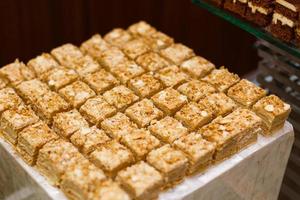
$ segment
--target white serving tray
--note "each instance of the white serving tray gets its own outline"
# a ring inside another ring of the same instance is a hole
[[[294,139],[294,134],[292,125],[287,121],[283,128],[277,131],[271,137],[265,137],[259,136],[257,143],[254,144],[230,158],[210,168],[206,172],[185,179],[182,183],[171,189],[160,194],[159,199],[164,200],[189,199],[189,200],[200,199],[210,200],[227,199],[233,200],[238,199],[272,200],[277,198],[288,159]],[[65,200],[67,199],[59,189],[52,186],[33,168],[29,166],[16,154],[14,149],[0,137],[0,199],[9,200],[21,200],[25,199],[36,200]]]

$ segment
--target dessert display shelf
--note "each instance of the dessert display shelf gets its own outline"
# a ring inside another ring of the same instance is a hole
[[[188,200],[209,199],[241,199],[245,200],[256,199],[263,199],[268,200],[277,199],[282,180],[294,138],[293,128],[289,122],[286,122],[283,128],[277,131],[271,137],[265,137],[259,136],[257,143],[251,146],[225,161],[208,169],[204,174],[199,174],[195,176],[187,178],[181,183],[174,188],[160,194],[159,200],[171,200],[184,199]],[[1,200],[4,194],[9,199],[32,199],[55,200],[67,200],[63,193],[57,188],[49,184],[46,179],[42,176],[34,169],[29,166],[19,157],[15,153],[12,147],[0,138],[0,155],[1,159],[0,164],[0,182],[12,187],[3,187],[4,189],[0,195]]]
[[[261,27],[256,26],[245,20],[228,11],[218,7],[214,5],[213,4],[212,2],[208,3],[207,1],[203,0],[192,0],[194,4],[227,21],[238,27],[251,34],[257,38],[263,40],[268,43],[275,48],[287,53],[288,55],[286,56],[292,56],[293,60],[297,60],[299,64],[300,62],[300,48],[290,43],[287,43],[279,39],[278,39],[268,32]]]

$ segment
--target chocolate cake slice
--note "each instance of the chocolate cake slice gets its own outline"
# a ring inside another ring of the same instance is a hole
[[[298,18],[298,14],[300,6],[300,0],[276,0],[275,3],[275,10],[278,14],[279,13],[292,20],[297,20]]]
[[[246,10],[246,19],[260,26],[266,26],[270,23],[272,19],[273,5],[273,0],[248,0],[248,2]]]
[[[247,6],[247,1],[249,0],[225,0],[224,3],[224,8],[232,12],[244,17],[245,15],[246,10]]]
[[[270,26],[270,30],[271,32],[274,36],[287,42],[289,42],[293,39],[294,39],[296,23],[298,21],[298,17],[300,5],[300,0],[276,0],[275,3],[275,10],[272,18],[272,22]]]

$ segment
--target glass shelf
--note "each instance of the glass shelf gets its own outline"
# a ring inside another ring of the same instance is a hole
[[[242,19],[237,17],[231,13],[218,7],[203,0],[192,0],[193,3],[198,6],[205,9],[210,12],[217,16],[222,18],[231,23],[235,25],[258,38],[269,43],[280,51],[284,54],[288,53],[292,56],[296,58],[298,60],[300,60],[300,49],[291,44],[286,43],[274,37],[269,33],[262,28],[256,26]]]

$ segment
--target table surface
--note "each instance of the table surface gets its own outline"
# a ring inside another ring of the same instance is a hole
[[[286,122],[283,128],[277,131],[271,136],[267,137],[259,136],[257,142],[237,154],[226,160],[211,167],[203,173],[187,178],[181,183],[175,187],[161,193],[159,197],[160,200],[179,199],[198,199],[195,195],[191,197],[191,194],[195,193],[202,188],[205,188],[214,181],[219,179],[224,175],[233,171],[234,176],[230,175],[233,179],[240,176],[242,177],[249,170],[242,169],[238,175],[238,166],[244,163],[247,167],[247,160],[252,159],[253,155],[257,154],[264,149],[270,149],[272,153],[272,148],[275,148],[275,142],[283,139],[288,138],[283,144],[281,148],[284,154],[281,155],[283,164],[278,169],[283,176],[286,164],[294,138],[293,127],[289,122]],[[56,199],[63,200],[67,199],[59,189],[52,186],[47,182],[45,178],[38,173],[35,169],[29,166],[18,156],[13,148],[0,137],[0,156],[3,157],[0,161],[0,170],[9,173],[6,169],[1,169],[2,168],[8,167],[12,175],[7,175],[6,177],[0,174],[0,183],[6,183],[10,182],[4,178],[9,179],[14,175],[14,170],[24,170],[26,177],[19,175],[19,178],[27,180],[23,181],[14,181],[19,183],[24,182],[23,186],[16,187],[18,189],[8,194],[5,194],[5,188],[3,189],[2,194],[5,196],[6,200],[21,199],[25,199],[37,193],[42,196],[33,199]],[[32,182],[32,179],[34,183],[27,187],[26,183]],[[7,185],[0,186],[1,187],[13,187],[15,186]],[[279,182],[279,188],[283,177],[279,178],[280,184]],[[6,159],[10,159],[14,162],[10,162]],[[40,187],[38,193],[36,187]],[[280,150],[280,148],[277,148],[273,151]],[[238,188],[237,193],[241,192]],[[225,184],[233,184],[229,182]],[[0,199],[1,199],[1,190],[0,192]],[[258,163],[259,161],[261,158],[258,158]],[[225,175],[223,178],[227,179]],[[224,184],[222,188],[226,187]]]

